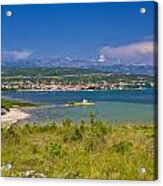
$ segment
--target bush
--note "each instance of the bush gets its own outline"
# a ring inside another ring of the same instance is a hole
[[[107,126],[104,122],[100,121],[96,121],[95,124],[95,126],[94,127],[96,132],[100,135],[102,135],[102,136],[107,134],[108,130]]]
[[[12,125],[8,127],[5,134],[4,139],[15,143],[19,143],[20,141],[20,135],[18,131],[17,130],[16,126]]]
[[[64,137],[63,138],[64,142],[71,141],[83,140],[82,139],[83,137],[81,131],[77,128],[69,130],[67,129],[68,130],[64,131],[63,135]]]
[[[89,153],[95,150],[96,149],[96,145],[93,140],[92,138],[88,138],[86,141],[85,146],[85,150],[89,152]]]
[[[85,124],[84,120],[82,120],[80,125],[79,126],[79,130],[82,132],[80,133],[84,133],[86,128],[86,124]]]
[[[63,120],[63,127],[65,128],[69,128],[71,126],[72,120],[67,118],[68,119]]]
[[[75,129],[75,131],[73,135],[72,133],[71,140],[81,140],[82,139],[82,135],[79,129],[77,129],[79,128]]]
[[[95,114],[92,112],[89,113],[90,120],[90,124],[93,125],[95,124]]]
[[[122,141],[118,143],[113,145],[113,150],[117,152],[118,153],[125,154],[125,152],[129,151],[129,149],[130,151],[133,146],[132,142],[124,141]]]
[[[50,143],[47,147],[48,152],[51,156],[55,157],[54,156],[58,157],[62,157],[63,156],[63,152],[60,144],[56,143]]]

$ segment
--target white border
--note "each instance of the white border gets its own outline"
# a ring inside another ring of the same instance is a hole
[[[160,20],[163,20],[163,12],[162,14],[163,8],[162,10],[163,4],[163,0],[156,0],[159,4],[159,51],[161,51],[159,54],[159,180],[153,182],[135,181],[114,181],[86,180],[78,180],[48,179],[34,179],[14,178],[0,178],[0,185],[5,186],[15,186],[22,185],[26,186],[33,185],[37,185],[41,186],[46,185],[50,186],[55,185],[55,186],[59,185],[66,186],[74,186],[78,185],[81,186],[84,184],[89,184],[90,186],[109,185],[107,184],[114,185],[136,185],[138,184],[139,186],[144,185],[163,185],[163,177],[162,179],[163,173],[163,158],[162,160],[163,154],[163,150],[162,146],[163,142],[163,102],[162,98],[163,94],[163,85],[161,85],[161,79],[163,79],[163,51],[162,53],[163,47],[163,38],[161,37],[161,33],[163,33],[163,24],[162,26]],[[0,4],[42,4],[46,3],[50,4],[51,3],[78,2],[119,2],[130,1],[128,0],[123,0],[125,1],[119,0],[106,0],[102,1],[94,0],[1,0]],[[134,0],[137,1],[141,1],[139,0]],[[0,40],[1,42],[1,37]]]

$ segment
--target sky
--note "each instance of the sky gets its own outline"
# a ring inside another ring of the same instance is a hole
[[[74,59],[80,59],[93,60],[98,59],[99,62],[103,62],[108,59],[115,58],[126,61],[130,61],[138,55],[141,56],[135,61],[147,60],[151,60],[154,46],[154,2],[149,2],[102,3],[72,4],[60,4],[38,5],[6,5],[2,6],[2,57],[20,59],[24,59],[33,56],[53,56],[57,57],[64,56],[68,56]],[[142,7],[146,8],[146,13],[141,15],[139,11]],[[10,17],[5,16],[8,10],[12,11],[12,16]]]

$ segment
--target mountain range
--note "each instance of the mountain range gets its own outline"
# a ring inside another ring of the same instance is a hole
[[[57,67],[64,68],[75,68],[88,69],[92,69],[116,73],[121,73],[140,74],[153,75],[154,73],[154,69],[153,65],[146,65],[142,63],[136,64],[131,64],[133,63],[127,64],[122,63],[118,60],[114,60],[114,59],[108,61],[102,62],[98,60],[91,61],[87,60],[76,59],[72,59],[68,57],[60,57],[54,58],[50,57],[48,58],[30,58],[26,59],[2,60],[2,67],[17,68],[33,68],[46,67],[59,68]]]

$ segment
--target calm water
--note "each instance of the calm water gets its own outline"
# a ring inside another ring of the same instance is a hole
[[[46,92],[48,91],[40,92],[2,92],[2,97],[7,97],[11,99],[17,99],[25,101],[34,102],[43,104],[44,105],[36,109],[24,109],[26,112],[31,114],[30,122],[37,122],[56,121],[60,121],[66,118],[70,118],[76,121],[83,119],[87,120],[91,111],[95,113],[96,118],[101,119],[106,121],[117,122],[141,122],[152,123],[154,116],[154,91],[151,89],[147,90],[126,90],[104,91],[56,91]],[[65,107],[64,104],[71,101],[83,101],[81,100],[86,99],[95,103],[96,104],[92,106],[78,107]]]

